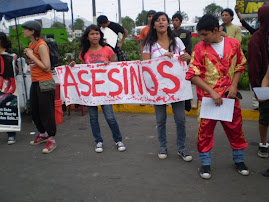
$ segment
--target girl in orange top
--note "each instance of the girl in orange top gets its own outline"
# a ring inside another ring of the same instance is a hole
[[[56,133],[55,112],[55,106],[54,102],[55,96],[55,83],[52,76],[50,63],[49,50],[47,45],[45,41],[40,38],[41,32],[41,25],[36,21],[29,21],[22,24],[24,37],[29,38],[31,41],[28,48],[24,49],[24,53],[30,65],[32,82],[30,93],[30,101],[32,112],[32,119],[36,126],[40,134],[34,140],[29,143],[32,145],[36,145],[41,143],[46,142],[46,147],[41,151],[44,153],[49,153],[53,151],[56,147],[56,143],[54,138]]]

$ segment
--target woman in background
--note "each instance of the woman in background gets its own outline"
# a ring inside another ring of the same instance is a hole
[[[1,32],[0,33],[0,55],[7,55],[13,58],[11,61],[16,59],[17,56],[10,50],[11,48],[11,42],[7,37],[5,33]],[[4,78],[1,74],[0,79],[1,92],[13,94],[16,89],[16,83],[14,78],[14,70],[13,65],[11,64],[9,65],[5,65],[5,69],[6,67],[10,67],[13,68],[9,71],[13,76],[9,78],[6,78],[7,87],[3,90],[2,89],[4,81]],[[10,145],[15,143],[16,141],[16,132],[7,132],[8,136],[8,142],[6,142]]]
[[[233,18],[234,14],[234,13],[231,9],[227,8],[221,12],[221,16],[223,23],[220,27],[220,31],[222,36],[231,38],[235,38],[236,39],[241,43],[242,39],[241,29],[240,27],[233,24],[232,23]]]
[[[22,24],[24,37],[29,38],[31,42],[28,49],[27,47],[24,51],[24,55],[25,54],[30,66],[32,83],[30,91],[30,100],[32,112],[32,119],[39,133],[34,140],[29,143],[32,145],[37,145],[46,142],[46,145],[42,151],[44,153],[49,153],[53,151],[56,147],[55,137],[56,133],[55,110],[55,83],[52,74],[51,70],[49,53],[49,49],[45,41],[40,38],[41,34],[41,25],[36,21],[29,21]]]

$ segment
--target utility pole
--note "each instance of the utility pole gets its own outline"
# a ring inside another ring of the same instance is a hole
[[[164,11],[166,14],[166,1],[164,0]]]
[[[96,7],[95,0],[92,0],[92,4],[93,16],[93,22],[96,26],[97,25],[96,12]]]
[[[71,6],[71,14],[72,28],[72,35],[74,30],[74,25],[73,12],[73,7],[72,0],[70,0]]]
[[[118,0],[118,9],[119,13],[118,11],[119,15],[118,13],[119,19],[119,24],[121,24],[121,5],[120,0]]]
[[[144,11],[144,0],[142,0],[142,11]]]
[[[65,21],[65,12],[63,12],[63,23],[66,28]]]
[[[179,13],[181,11],[180,4],[180,0],[178,0],[179,6]]]

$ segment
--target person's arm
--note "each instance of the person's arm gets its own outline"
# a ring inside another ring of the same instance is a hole
[[[239,18],[239,19],[241,23],[243,19],[240,13],[239,12],[238,4],[237,6],[236,4],[234,9],[238,18]]]
[[[234,47],[238,47],[237,49],[236,58],[237,58],[235,67],[234,68],[234,73],[231,85],[227,88],[225,92],[229,91],[228,95],[226,96],[229,98],[235,98],[238,91],[238,89],[237,89],[240,78],[240,77],[242,73],[245,69],[246,59],[241,48],[240,43],[237,42],[237,44],[233,44]]]
[[[124,31],[122,39],[117,45],[119,48],[122,46],[125,40],[128,35],[128,30],[124,28]]]
[[[69,66],[74,67],[75,64],[76,66],[76,62],[75,61],[71,61],[69,64]]]
[[[241,29],[238,25],[235,31],[235,35],[234,38],[237,39],[241,44],[242,38],[242,36]]]
[[[144,40],[140,39],[140,54],[142,55],[143,54],[144,44]]]
[[[190,55],[191,55],[192,49],[192,41],[191,32],[187,32],[187,34],[186,38],[187,44],[185,45],[186,47],[186,52]]]
[[[46,72],[49,72],[51,69],[50,63],[50,59],[48,49],[45,45],[40,45],[38,49],[38,55],[40,56],[41,60],[40,60],[34,56],[33,50],[29,48],[26,48],[24,51],[25,55],[31,59],[37,66]]]
[[[111,62],[115,62],[115,54],[114,54],[110,57],[109,61]]]
[[[241,73],[242,72],[235,72],[235,74],[234,74],[231,86],[228,87],[225,92],[229,91],[229,92],[227,96],[227,98],[235,98],[238,91],[237,87],[240,79]]]
[[[191,56],[185,51],[187,50],[183,50],[184,54],[180,55],[180,60],[188,62],[186,63],[189,64],[191,59]]]
[[[223,22],[219,27],[219,31],[221,36],[226,37],[228,37],[228,35],[227,31],[225,27],[225,25]]]
[[[142,52],[142,60],[147,60],[151,59],[151,49],[149,44],[147,42],[147,45],[146,43]]]
[[[151,59],[151,57],[150,53],[142,53],[142,60],[147,60]]]
[[[220,35],[224,37],[229,37],[229,36],[226,32],[222,31],[220,31]]]
[[[241,23],[243,27],[247,29],[250,33],[252,36],[257,30],[256,29],[252,27],[243,19],[242,19]]]
[[[222,105],[223,101],[221,96],[212,88],[208,85],[198,76],[195,75],[191,78],[191,82],[203,90],[209,93],[212,98],[215,102],[216,105],[218,106]]]

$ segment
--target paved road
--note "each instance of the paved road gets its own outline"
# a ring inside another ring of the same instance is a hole
[[[122,131],[127,150],[121,153],[117,151],[112,139],[111,133],[101,113],[100,122],[104,139],[104,152],[100,154],[94,153],[94,142],[91,136],[88,115],[83,117],[79,112],[72,112],[71,116],[64,116],[64,123],[59,125],[57,137],[58,148],[52,154],[42,154],[41,151],[44,145],[32,146],[28,143],[35,137],[30,132],[35,130],[29,116],[23,116],[22,132],[18,134],[17,144],[9,146],[6,143],[6,135],[1,133],[0,154],[0,201],[88,201],[155,201],[265,201],[269,201],[268,188],[268,179],[261,175],[261,171],[269,167],[269,159],[262,159],[257,156],[257,146],[259,140],[256,121],[244,121],[244,129],[249,145],[246,151],[246,164],[250,167],[251,175],[246,177],[237,173],[233,166],[231,148],[219,123],[217,126],[215,136],[215,146],[212,152],[212,177],[209,181],[201,179],[198,174],[199,160],[195,142],[197,130],[197,122],[196,117],[187,117],[187,138],[186,142],[188,150],[193,156],[194,160],[188,164],[178,157],[175,142],[175,126],[172,115],[168,115],[167,131],[168,135],[169,157],[164,160],[159,160],[157,156],[158,146],[158,141],[156,137],[155,118],[153,114],[140,114],[118,113],[116,115]]]

